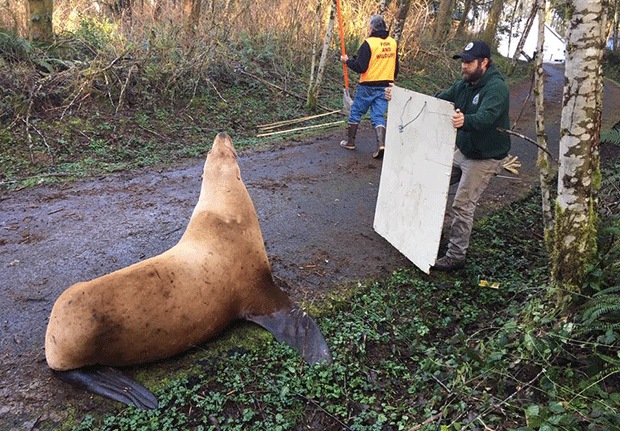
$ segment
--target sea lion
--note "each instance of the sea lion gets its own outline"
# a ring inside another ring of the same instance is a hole
[[[129,404],[148,409],[157,407],[157,399],[144,388],[110,367],[145,363],[168,357],[195,346],[216,335],[234,319],[245,319],[255,322],[272,332],[277,340],[293,345],[309,363],[331,362],[331,354],[319,328],[311,317],[293,305],[287,295],[274,283],[254,205],[241,178],[235,151],[229,136],[222,132],[217,135],[205,162],[200,196],[186,230],[177,244],[162,254],[87,282],[76,283],[60,295],[53,307],[46,332],[45,349],[47,363],[57,377],[83,389]]]

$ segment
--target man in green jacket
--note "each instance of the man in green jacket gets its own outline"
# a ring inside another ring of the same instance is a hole
[[[461,69],[463,78],[447,90],[435,96],[454,103],[456,110],[451,122],[457,130],[456,144],[457,148],[454,157],[450,184],[459,183],[452,205],[454,216],[450,230],[448,247],[445,256],[438,259],[432,269],[443,271],[450,271],[461,268],[465,265],[465,258],[473,225],[474,215],[477,202],[488,185],[491,178],[501,171],[503,159],[507,156],[511,146],[509,134],[498,132],[497,128],[510,129],[509,118],[509,90],[503,76],[493,63],[489,47],[484,41],[476,41],[468,44],[462,52],[453,56],[454,59],[461,59],[462,63]]]

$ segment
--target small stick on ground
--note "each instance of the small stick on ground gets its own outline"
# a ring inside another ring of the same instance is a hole
[[[259,137],[263,137],[290,132],[316,128],[321,127],[325,127],[332,126],[338,124],[344,123],[346,121],[343,120],[339,121],[328,123],[303,127],[301,127],[274,132],[258,134],[255,136]]]
[[[440,419],[442,415],[442,413],[435,414],[437,415],[432,416],[421,423],[409,429],[408,431],[416,431],[420,429],[421,427],[437,420],[438,419]]]

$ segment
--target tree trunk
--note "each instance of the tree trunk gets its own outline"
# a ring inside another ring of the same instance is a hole
[[[221,19],[221,25],[220,36],[221,40],[226,41],[230,35],[232,27],[231,23],[230,18],[233,14],[234,0],[225,0],[224,6],[224,10],[223,15]]]
[[[515,50],[515,53],[512,60],[512,65],[507,75],[512,75],[516,66],[516,63],[520,55],[526,40],[529,33],[535,17],[538,11],[538,2],[535,2],[532,7],[532,10],[526,22],[524,30]]]
[[[565,70],[565,82],[561,122],[560,163],[558,174],[558,196],[556,206],[554,226],[554,248],[552,256],[552,279],[560,306],[567,304],[572,294],[580,291],[587,266],[596,254],[597,216],[597,192],[602,181],[599,166],[599,148],[602,89],[601,61],[605,42],[605,23],[608,1],[569,0],[569,8]]]
[[[539,147],[537,164],[539,168],[541,191],[544,234],[546,246],[548,251],[552,251],[551,234],[553,227],[553,216],[551,206],[550,190],[551,184],[551,168],[548,155],[546,151],[547,147],[547,137],[545,131],[544,98],[544,73],[543,68],[544,46],[544,37],[546,10],[546,0],[538,0],[538,16],[539,20],[537,53],[536,60],[535,79],[536,85],[534,90],[536,106],[536,120],[537,140]]]
[[[160,20],[163,8],[162,1],[164,0],[153,0],[153,19],[154,21],[158,21]]]
[[[319,40],[319,33],[321,18],[322,0],[317,0],[317,4],[315,10],[315,15],[314,32],[312,44],[311,67],[307,95],[307,102],[306,104],[307,108],[315,109],[317,105],[315,90],[314,91],[315,79],[316,60]]]
[[[496,35],[498,24],[500,20],[503,8],[504,0],[493,0],[486,27],[481,37],[492,49],[497,47],[496,39]]]
[[[518,9],[522,9],[523,8],[523,4],[518,0],[517,0],[513,8],[513,10],[510,19],[510,23],[508,39],[507,46],[507,51],[510,52],[511,44],[514,31],[515,17],[516,14]],[[519,19],[519,23],[521,19],[521,17],[520,16]]]
[[[382,15],[385,14],[385,13],[389,6],[390,0],[381,0],[378,13]]]
[[[108,5],[110,16],[111,18],[116,19],[123,18],[131,22],[132,18],[133,8],[133,0],[114,0],[107,3],[103,3]]]
[[[618,37],[619,15],[619,0],[615,0],[614,5],[614,10],[613,31],[613,42],[612,51],[616,51],[618,47]]]
[[[451,16],[453,9],[454,0],[441,0],[436,20],[434,37],[435,41],[444,41],[450,30],[451,24]]]
[[[40,41],[51,42],[53,38],[52,15],[53,17],[53,0],[28,0],[28,35],[30,41]]]
[[[319,94],[329,53],[329,48],[332,38],[333,30],[336,17],[336,0],[332,0],[332,5],[326,32],[325,34],[323,48],[316,75],[316,79],[315,82],[310,84],[308,92],[307,108],[314,110],[317,107]]]
[[[184,0],[184,10],[187,30],[192,33],[195,32],[199,23],[201,12],[201,0]]]
[[[396,42],[399,43],[402,36],[402,34],[410,8],[411,0],[401,0],[400,5],[398,10],[392,35]]]
[[[467,17],[469,13],[470,9],[471,11],[472,0],[465,0],[463,8],[463,12],[457,28],[456,33],[458,35],[462,35],[466,27],[467,21]]]

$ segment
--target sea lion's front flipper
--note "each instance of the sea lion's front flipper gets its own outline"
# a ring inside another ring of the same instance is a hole
[[[61,380],[83,390],[97,394],[128,405],[133,405],[143,410],[156,409],[158,406],[158,402],[154,395],[145,388],[116,369],[109,367],[82,367],[82,368],[65,371],[61,371],[53,370],[54,375]]]
[[[328,364],[332,363],[332,358],[330,350],[316,322],[306,313],[302,309],[295,308],[280,310],[270,314],[248,316],[247,319],[261,326],[269,331],[273,334],[277,341],[286,343],[298,349],[300,353],[308,363],[312,365],[324,361]]]

